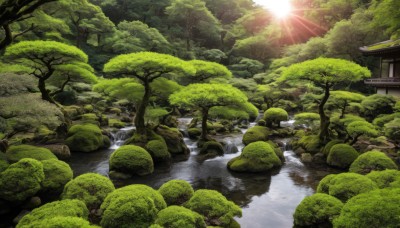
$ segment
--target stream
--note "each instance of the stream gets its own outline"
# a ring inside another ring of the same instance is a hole
[[[236,219],[243,228],[284,228],[293,226],[292,214],[297,206],[304,197],[313,194],[319,181],[332,171],[325,168],[312,168],[305,166],[287,145],[290,139],[281,139],[282,144],[286,161],[280,169],[269,173],[259,174],[242,174],[230,172],[226,167],[229,160],[239,155],[244,146],[241,139],[247,129],[243,129],[242,132],[225,135],[212,136],[217,140],[225,143],[225,155],[204,161],[198,159],[196,141],[192,140],[185,136],[184,140],[191,152],[190,157],[184,161],[173,161],[170,165],[156,166],[154,173],[148,176],[120,181],[113,181],[117,188],[131,184],[145,184],[157,189],[164,183],[170,180],[177,179],[186,180],[196,189],[203,188],[217,190],[240,206],[243,211],[243,216]],[[89,172],[95,172],[108,176],[108,159],[113,151],[121,146],[134,127],[129,127],[121,129],[113,135],[114,142],[110,149],[88,154],[73,153],[69,163],[74,172],[75,176]],[[184,132],[187,130],[187,124],[191,122],[191,118],[179,118],[179,129]],[[293,121],[282,122],[282,127],[293,127]],[[252,122],[249,127],[255,126]]]

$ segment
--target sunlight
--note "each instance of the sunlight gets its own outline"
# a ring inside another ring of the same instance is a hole
[[[264,7],[269,10],[279,18],[281,19],[286,17],[290,14],[292,10],[292,6],[291,5],[290,0],[254,0],[255,3]]]

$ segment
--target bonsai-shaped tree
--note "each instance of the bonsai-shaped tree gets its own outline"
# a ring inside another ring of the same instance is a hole
[[[62,75],[67,79],[69,74],[65,71],[69,71],[73,68],[66,69],[64,65],[71,64],[80,64],[88,62],[88,57],[83,51],[73,46],[53,41],[23,41],[6,48],[5,57],[22,65],[29,66],[32,70],[30,74],[38,79],[38,87],[42,95],[42,99],[55,104],[55,102],[49,93],[49,91],[46,87],[46,81],[52,77],[58,68],[64,72]]]
[[[194,66],[196,70],[196,74],[191,77],[191,81],[197,83],[203,83],[207,82],[211,79],[216,78],[225,78],[227,79],[232,78],[232,73],[224,66],[218,63],[205,61],[201,60],[193,60],[188,62]]]
[[[210,140],[207,133],[207,122],[210,108],[218,106],[235,106],[239,108],[243,104],[247,103],[247,98],[245,94],[238,89],[231,86],[227,84],[191,84],[185,88],[175,93],[170,96],[170,104],[175,105],[182,107],[201,110],[202,116],[202,133],[201,138],[206,141]]]
[[[180,73],[192,75],[195,71],[191,64],[173,56],[165,54],[161,54],[150,52],[139,52],[130,54],[120,55],[110,60],[104,67],[104,72],[122,75],[126,77],[133,77],[139,80],[144,87],[144,93],[136,112],[135,120],[134,121],[138,134],[146,135],[145,119],[144,119],[146,108],[148,105],[152,92],[150,84],[155,80],[161,77],[166,77],[170,73]]]
[[[328,100],[327,105],[328,106],[332,107],[334,109],[339,109],[341,112],[340,118],[344,117],[346,113],[346,109],[350,106],[355,103],[361,103],[361,102],[365,97],[364,95],[347,91],[333,91],[332,90],[330,99]]]
[[[321,141],[327,141],[329,137],[329,131],[330,119],[325,112],[325,106],[330,96],[330,92],[335,85],[339,83],[346,83],[355,82],[371,76],[371,74],[369,70],[354,63],[346,60],[327,58],[320,58],[311,60],[296,64],[289,67],[284,71],[280,79],[281,81],[286,80],[304,80],[313,82],[318,87],[322,88],[324,92],[322,97],[318,103],[318,110],[320,117],[320,130],[319,137]]]
[[[378,136],[378,132],[372,124],[366,121],[360,120],[362,121],[356,121],[352,122],[347,126],[346,130],[349,135],[349,138],[352,138],[352,142],[349,144],[351,145],[355,144],[358,140],[359,137],[363,135],[371,137],[376,137]]]

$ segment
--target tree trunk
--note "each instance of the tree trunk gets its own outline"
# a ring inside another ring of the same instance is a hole
[[[354,145],[358,140],[358,138],[362,135],[356,135],[353,139],[351,143],[350,144],[350,145]]]
[[[145,122],[144,118],[147,105],[148,105],[151,94],[150,81],[149,83],[148,79],[145,79],[143,82],[145,91],[144,95],[137,109],[137,110],[134,122],[136,127],[136,131],[137,133],[142,135],[146,135],[146,129]]]
[[[42,99],[47,101],[49,102],[57,105],[55,101],[54,101],[50,95],[48,90],[46,89],[45,80],[41,78],[39,80],[38,87],[42,95]]]
[[[208,139],[207,125],[208,115],[209,108],[203,108],[202,111],[202,131],[201,138],[207,141]]]
[[[7,46],[11,44],[13,40],[13,36],[9,25],[7,24],[2,26],[5,34],[3,35],[5,35],[3,39],[2,41],[1,39],[0,46],[0,50],[2,50],[6,48]]]
[[[329,132],[330,118],[325,114],[324,107],[329,98],[330,94],[330,88],[328,84],[329,83],[326,83],[325,88],[325,93],[323,98],[320,104],[319,105],[320,125],[320,130],[319,137],[320,141],[325,142],[327,142],[329,137]]]

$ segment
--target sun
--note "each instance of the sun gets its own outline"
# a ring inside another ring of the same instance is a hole
[[[285,18],[285,17],[289,16],[292,10],[292,6],[290,2],[292,0],[254,0],[255,3],[259,5],[264,7],[273,13],[277,17],[281,19]]]

